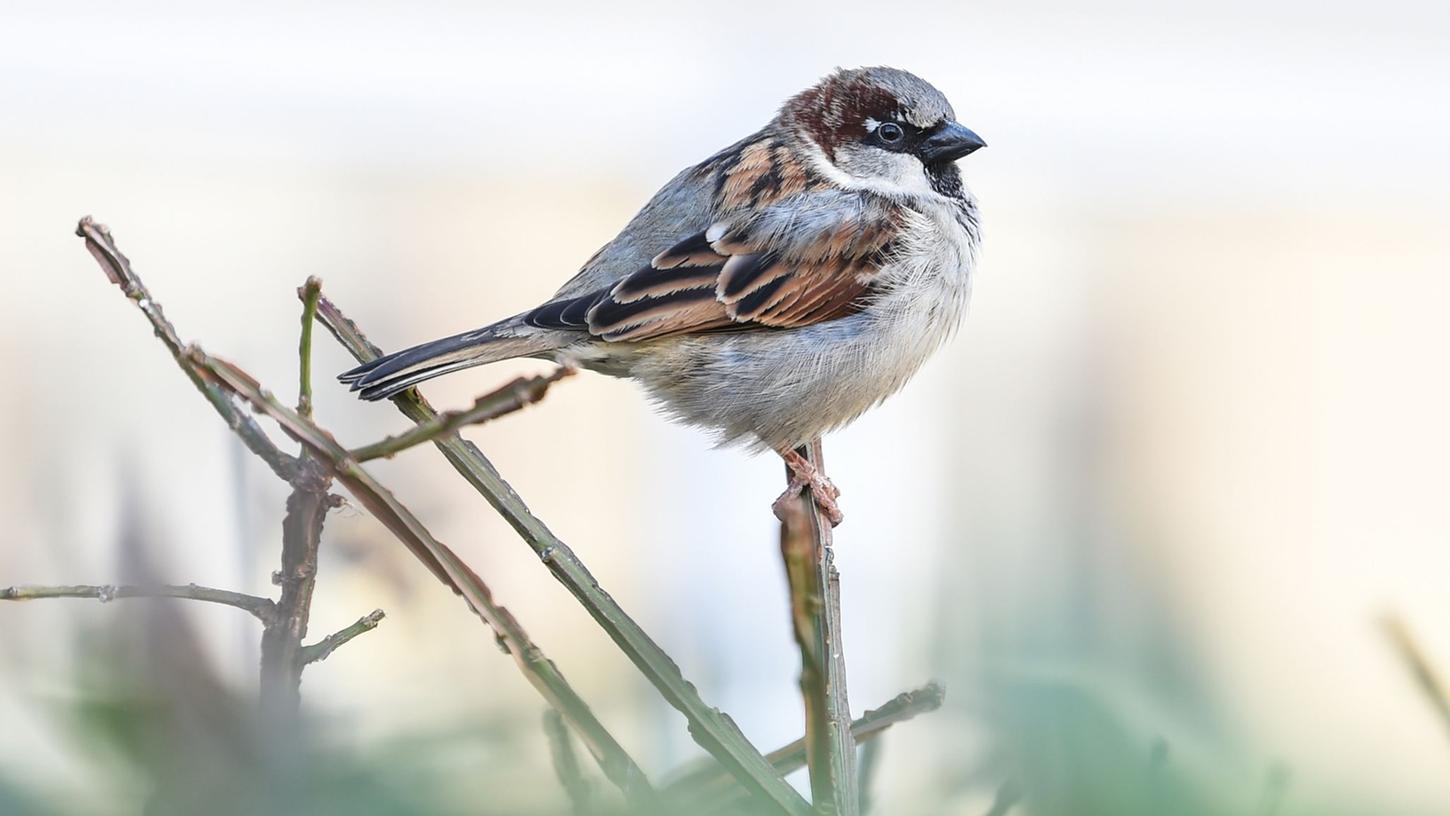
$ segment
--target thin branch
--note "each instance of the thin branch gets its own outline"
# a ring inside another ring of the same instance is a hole
[[[358,636],[376,628],[385,615],[384,610],[378,609],[359,619],[354,623],[314,644],[305,646],[300,650],[299,658],[302,664],[306,665],[326,659],[338,648]]]
[[[1407,624],[1398,615],[1386,615],[1381,620],[1382,630],[1411,674],[1421,692],[1443,726],[1450,734],[1450,695],[1444,682],[1421,648]]]
[[[268,623],[275,617],[275,605],[270,599],[224,590],[200,586],[194,583],[183,585],[154,585],[150,586],[120,585],[14,586],[0,589],[0,600],[21,601],[55,598],[75,598],[94,599],[104,603],[115,599],[132,598],[167,598],[193,600],[230,606],[246,611],[264,623]]]
[[[543,727],[550,746],[551,756],[556,774],[570,801],[573,812],[577,816],[584,816],[591,812],[592,786],[582,771],[570,741],[570,735],[560,714],[555,709],[546,709],[543,715]]]
[[[468,425],[481,424],[517,411],[543,399],[552,384],[574,373],[574,368],[561,367],[547,376],[520,377],[491,392],[479,397],[471,408],[437,414],[432,420],[417,425],[405,432],[353,450],[351,455],[358,463],[378,458],[390,458],[398,452],[455,432]]]
[[[194,346],[186,352],[195,366],[206,376],[278,422],[284,432],[303,445],[310,455],[327,464],[339,482],[443,581],[466,600],[472,609],[493,628],[497,637],[535,688],[572,723],[609,779],[617,784],[637,809],[653,809],[655,795],[642,770],[605,729],[551,661],[547,659],[508,610],[494,602],[490,588],[452,550],[434,538],[418,519],[351,457],[329,433],[284,404],[238,367],[209,355]]]
[[[299,344],[299,393],[297,410],[300,415],[310,418],[312,414],[312,359],[311,348],[317,303],[321,290],[321,280],[314,276],[309,276],[302,287],[298,288],[298,294],[303,303]]]
[[[277,447],[255,421],[241,410],[217,387],[204,381],[182,354],[184,346],[173,326],[165,317],[162,309],[132,270],[129,260],[116,248],[108,229],[87,216],[79,222],[76,234],[85,239],[85,244],[112,282],[118,285],[126,296],[132,300],[151,323],[156,334],[188,377],[233,431],[239,436],[246,447],[260,458],[282,479],[289,481],[296,466],[296,461]]]
[[[797,501],[787,508],[781,529],[781,548],[790,590],[793,627],[802,657],[800,684],[805,710],[807,756],[815,809],[820,815],[857,816],[860,812],[860,793],[846,682],[840,610],[839,577],[833,562],[832,526],[805,488]],[[824,473],[822,446],[819,437],[799,451],[819,471]]]
[[[891,726],[940,708],[945,698],[945,691],[939,683],[933,682],[920,688],[902,693],[875,709],[869,710],[851,724],[851,733],[856,744],[863,744],[875,738]],[[721,799],[730,790],[723,783],[730,783],[717,763],[701,762],[696,766],[679,773],[665,788],[666,795],[688,797],[696,802]],[[794,772],[806,764],[806,739],[800,738],[765,755],[779,774],[785,775]]]
[[[305,450],[292,481],[293,489],[287,499],[282,533],[281,566],[272,579],[280,588],[275,623],[264,630],[261,645],[260,688],[264,714],[281,718],[273,721],[280,723],[294,716],[300,705],[301,674],[306,663],[301,657],[302,643],[307,634],[311,601],[315,589],[321,536],[326,515],[334,503],[328,492],[331,480],[329,471]]]
[[[686,716],[692,737],[752,792],[792,816],[803,816],[811,811],[808,804],[761,755],[728,716],[704,703],[694,686],[684,678],[678,666],[602,588],[571,549],[540,521],[476,446],[453,433],[437,437],[434,442],[457,471],[506,519],[540,558],[557,580],[564,584],[669,703]],[[325,296],[319,303],[318,318],[359,362],[370,362],[381,353]],[[432,421],[438,414],[412,389],[392,398],[399,410],[417,423]]]
[[[332,472],[304,447],[296,460],[283,523],[280,567],[272,579],[280,588],[276,620],[264,630],[261,645],[260,690],[263,713],[284,734],[296,725],[302,673],[308,662],[303,655],[303,642],[307,634],[311,604],[315,588],[322,533],[328,511],[335,505],[329,493]],[[311,362],[313,323],[322,281],[312,276],[297,290],[303,302],[298,348],[299,383],[297,413],[306,419],[312,415]]]

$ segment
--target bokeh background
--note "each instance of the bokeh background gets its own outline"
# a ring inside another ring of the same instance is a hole
[[[848,519],[838,532],[851,697],[858,712],[933,677],[948,685],[948,706],[886,735],[874,792],[882,814],[982,814],[1009,778],[1028,793],[1018,813],[1442,814],[1450,810],[1450,736],[1379,626],[1398,615],[1431,662],[1450,672],[1450,520],[1447,515],[1450,307],[1450,6],[1427,2],[1039,2],[400,4],[5,3],[0,3],[0,519],[0,584],[111,582],[143,574],[267,593],[286,488],[241,450],[71,234],[81,214],[106,222],[181,332],[289,395],[296,378],[297,285],[309,274],[385,348],[464,330],[538,302],[595,250],[673,173],[765,123],[781,100],[838,65],[893,64],[932,80],[991,146],[962,163],[984,212],[985,249],[967,324],[904,392],[826,444]],[[722,450],[653,414],[633,385],[585,374],[522,415],[467,433],[695,682],[764,749],[800,734],[797,669],[769,503],[782,487],[778,461]],[[359,812],[554,813],[564,809],[538,723],[542,703],[480,625],[360,509],[343,509],[328,523],[312,626],[319,637],[380,606],[388,619],[307,673],[302,691],[312,733]],[[221,712],[254,694],[258,628],[233,609],[127,602],[48,601],[0,606],[0,812],[137,813],[160,780],[230,728]],[[431,449],[378,464],[378,474],[482,574],[654,777],[700,754],[682,723],[511,532]],[[319,376],[318,417],[355,445],[404,427],[391,406],[360,404]],[[456,406],[535,362],[468,371],[423,388],[436,405]],[[324,336],[316,360],[323,376],[351,362]]]

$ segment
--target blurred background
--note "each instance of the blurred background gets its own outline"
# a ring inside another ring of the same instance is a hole
[[[838,65],[894,64],[933,81],[991,146],[962,163],[984,213],[985,249],[966,325],[904,392],[825,444],[848,520],[837,532],[851,698],[857,713],[934,677],[948,686],[947,706],[885,734],[874,792],[881,814],[984,814],[1009,778],[1026,794],[1016,813],[1442,814],[1450,810],[1450,734],[1379,626],[1387,615],[1402,619],[1431,663],[1450,673],[1447,345],[1450,341],[1450,6],[1428,2],[1140,2],[681,4],[253,3],[209,10],[182,3],[0,3],[0,429],[0,586],[158,578],[268,594],[287,488],[241,449],[71,233],[85,213],[107,224],[184,337],[240,364],[289,399],[296,382],[297,287],[308,274],[385,349],[471,328],[541,301],[674,173],[765,123],[782,100]],[[697,684],[763,750],[801,734],[798,670],[770,503],[783,486],[779,461],[712,449],[705,435],[666,424],[631,384],[583,374],[525,413],[466,433]],[[315,639],[380,606],[387,620],[306,673],[302,690],[326,812],[557,813],[565,809],[539,723],[542,702],[480,624],[360,509],[344,508],[327,522],[312,625]],[[0,607],[0,813],[135,814],[167,779],[193,783],[212,811],[229,812],[198,767],[227,753],[255,692],[258,626],[236,610],[188,604],[51,600]],[[702,754],[669,708],[515,535],[431,448],[377,464],[377,475],[477,568],[654,779]],[[351,445],[406,427],[392,406],[358,403],[329,379],[352,361],[323,334],[317,341],[318,418]],[[423,387],[436,406],[454,407],[538,362],[478,368]]]

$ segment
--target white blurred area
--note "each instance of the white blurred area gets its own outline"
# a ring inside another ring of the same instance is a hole
[[[267,592],[285,489],[238,447],[71,233],[81,214],[106,223],[180,331],[289,396],[296,384],[296,287],[309,274],[385,348],[478,326],[544,299],[673,173],[765,123],[781,100],[837,65],[892,64],[927,77],[991,146],[962,163],[984,212],[986,247],[967,324],[905,392],[825,445],[848,519],[838,532],[852,700],[858,712],[937,675],[949,683],[950,710],[891,732],[883,752],[880,801],[918,803],[921,789],[945,790],[931,813],[981,813],[999,779],[989,773],[957,787],[949,780],[993,765],[995,702],[979,679],[1046,675],[1103,688],[1144,748],[1161,736],[1248,812],[1266,766],[1292,769],[1284,813],[1316,813],[1325,801],[1373,803],[1373,813],[1428,814],[1450,811],[1450,744],[1374,622],[1398,611],[1442,670],[1450,673],[1450,536],[1445,473],[1450,457],[1450,319],[1450,8],[1441,3],[1042,3],[716,4],[690,9],[666,2],[548,5],[258,3],[206,14],[187,4],[0,4],[0,416],[7,442],[0,466],[0,584],[109,582],[121,575],[116,530],[127,513],[143,521],[165,578]],[[469,433],[542,518],[760,747],[775,747],[801,732],[796,670],[770,504],[784,482],[777,460],[712,449],[703,434],[667,425],[630,384],[583,374],[525,413]],[[328,522],[312,630],[322,636],[380,605],[385,623],[307,672],[303,698],[347,740],[364,745],[471,719],[535,722],[542,703],[462,604],[444,592],[361,510],[343,510]],[[517,538],[432,450],[414,450],[376,469],[443,539],[464,553],[652,775],[698,753],[673,714]],[[0,606],[0,722],[0,767],[81,801],[85,765],[54,732],[44,701],[66,695],[68,647],[55,633],[112,616],[119,606],[56,601]],[[350,361],[319,335],[317,415],[349,444],[405,426],[391,406],[359,404],[329,380]],[[256,629],[231,609],[195,612],[238,686],[253,682]],[[437,406],[456,406],[534,362],[457,374],[423,388]],[[547,762],[542,736],[511,762]]]

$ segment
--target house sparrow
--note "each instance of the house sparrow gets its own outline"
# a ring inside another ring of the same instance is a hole
[[[900,389],[957,326],[966,308],[979,237],[977,202],[963,184],[955,161],[984,146],[982,139],[958,122],[944,94],[913,74],[884,66],[838,71],[788,100],[769,125],[674,177],[546,303],[487,326],[384,356],[339,376],[366,400],[379,400],[448,372],[515,357],[547,358],[639,381],[672,418],[717,432],[720,443],[773,449],[785,459],[793,478],[783,502],[807,486],[834,523],[840,520],[835,488],[796,449],[825,432],[843,426]]]

